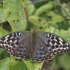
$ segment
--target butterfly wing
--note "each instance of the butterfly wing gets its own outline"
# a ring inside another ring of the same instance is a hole
[[[68,47],[69,45],[65,40],[58,36],[54,34],[46,32],[38,32],[36,33],[35,42],[36,42],[34,46],[35,48],[34,47],[34,52],[32,54],[32,59],[34,62],[38,62],[46,60],[50,60],[53,56],[61,53],[66,52],[68,51]]]
[[[17,57],[19,57],[29,59],[30,57],[30,51],[29,53],[30,49],[29,49],[31,42],[31,33],[30,32],[26,32],[20,31],[22,32],[15,32],[3,37],[3,38],[0,39],[0,48],[2,48],[6,50],[12,54],[13,55]]]

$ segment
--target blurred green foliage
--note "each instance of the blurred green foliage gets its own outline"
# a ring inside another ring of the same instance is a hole
[[[62,9],[57,3],[56,0],[51,0],[44,2],[44,1],[36,3],[36,4],[31,3],[31,1],[29,0],[4,0],[3,4],[0,4],[0,23],[2,23],[6,21],[8,21],[11,27],[11,30],[8,31],[1,27],[0,28],[0,37],[4,37],[3,36],[8,34],[12,32],[23,30],[30,30],[35,27],[35,28],[38,32],[38,30],[49,32],[56,34],[60,36],[66,40],[70,43],[70,20],[67,19],[69,19],[65,12]],[[17,62],[14,57],[9,55],[10,54],[5,51],[1,49],[0,50],[0,70],[30,70],[28,69],[33,70],[39,70],[39,68],[41,68],[43,63],[32,63],[32,61],[30,60],[26,61],[26,60],[21,61],[17,60]],[[70,54],[62,54],[64,55],[55,56],[57,57],[53,58],[52,65],[52,70],[70,70]],[[62,0],[60,1],[62,5],[68,13],[70,13],[69,10],[70,9],[69,6],[70,1],[68,0]],[[28,21],[27,19],[28,16]],[[40,1],[42,0],[38,0]],[[36,0],[35,2],[37,2]]]

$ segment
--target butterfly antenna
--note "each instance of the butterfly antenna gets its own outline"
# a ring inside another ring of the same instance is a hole
[[[59,5],[64,11],[67,15],[70,19],[70,15],[69,14],[64,8],[59,1],[60,0],[56,0],[56,1]]]

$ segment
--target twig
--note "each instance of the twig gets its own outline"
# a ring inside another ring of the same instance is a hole
[[[70,19],[70,15],[69,14],[64,8],[59,1],[60,0],[56,0],[56,1],[59,5],[64,11],[67,15]]]

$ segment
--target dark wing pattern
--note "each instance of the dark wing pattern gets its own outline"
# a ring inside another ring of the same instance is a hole
[[[17,32],[9,34],[10,35],[4,36],[4,37],[0,39],[0,48],[2,48],[6,50],[12,54],[13,55],[17,57],[19,57],[29,59],[30,57],[30,50],[29,46],[31,45],[31,33],[30,32],[26,32],[20,31],[22,32]]]
[[[65,40],[58,36],[54,34],[46,32],[37,32],[36,35],[36,40],[35,38],[36,41],[35,46],[33,47],[35,47],[34,51],[32,55],[32,60],[36,62],[39,62],[47,60],[51,60],[51,58],[55,55],[60,54],[64,52],[68,52],[69,50],[69,45]]]

